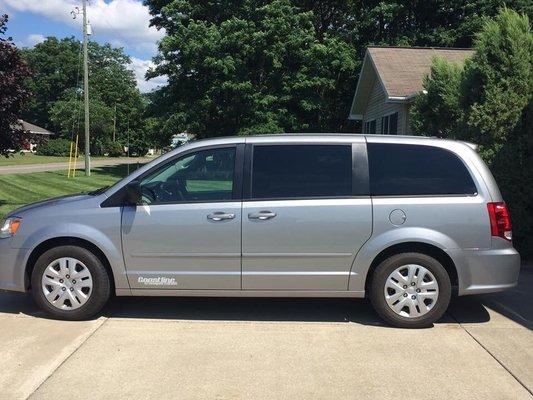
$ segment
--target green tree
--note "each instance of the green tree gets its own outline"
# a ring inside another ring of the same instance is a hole
[[[81,82],[80,55],[80,42],[73,37],[60,40],[54,37],[49,37],[43,42],[30,49],[21,49],[22,53],[33,74],[27,81],[28,87],[36,94],[25,108],[23,117],[30,122],[51,130],[55,129],[49,118],[49,112],[55,101],[59,99],[67,89],[74,88]]]
[[[510,207],[515,227],[514,231],[517,245],[525,256],[533,257],[533,129],[531,124],[533,104],[533,35],[528,17],[504,8],[497,16],[491,19],[486,19],[474,42],[475,55],[466,62],[462,70],[441,60],[436,60],[432,68],[432,74],[423,83],[428,94],[417,99],[411,111],[413,126],[419,133],[439,135],[471,141],[480,145],[480,153],[490,167],[498,182],[503,195]]]
[[[449,0],[434,2],[423,0],[398,0],[387,2],[376,0],[315,1],[311,0],[229,0],[225,1],[173,0],[144,0],[149,8],[154,26],[165,29],[166,37],[162,40],[156,60],[157,67],[150,76],[168,75],[169,83],[158,104],[157,118],[162,119],[161,126],[171,126],[164,121],[172,121],[174,132],[185,130],[203,136],[291,131],[350,131],[354,129],[347,117],[363,56],[367,45],[453,46],[467,47],[472,45],[474,34],[482,25],[485,16],[494,16],[503,4],[503,0]],[[533,12],[531,0],[508,0],[507,5],[529,15]]]
[[[73,37],[59,40],[51,36],[43,42],[30,49],[24,49],[24,55],[30,67],[35,73],[28,83],[37,94],[36,98],[26,109],[25,116],[29,121],[46,127],[68,138],[78,133],[82,142],[84,125],[82,100],[83,94],[82,87],[80,43]],[[101,45],[95,42],[89,42],[90,113],[91,149],[96,153],[101,153],[112,139],[115,128],[117,141],[125,145],[128,139],[136,140],[145,136],[143,119],[145,104],[137,87],[133,71],[128,67],[131,61],[121,48],[114,48],[108,44]]]
[[[76,95],[75,90],[66,90],[64,97],[54,102],[50,112],[50,119],[62,137],[71,138],[75,131],[79,136],[80,143],[83,143],[84,122],[83,99]],[[113,109],[108,107],[98,96],[94,95],[90,97],[89,107],[91,112],[90,126],[91,138],[91,153],[97,155],[102,154],[105,150],[105,144],[111,140],[111,135],[113,127]]]
[[[471,59],[466,61],[460,99],[460,106],[467,111],[463,122],[465,135],[481,145],[486,159],[491,161],[506,142],[522,119],[522,115],[533,94],[533,36],[528,18],[508,9],[504,9],[493,19],[487,19],[482,29],[476,37],[475,46],[476,53]]]
[[[413,131],[417,132],[421,134],[428,133],[441,137],[456,138],[458,123],[463,117],[463,109],[460,107],[458,95],[462,77],[462,66],[447,62],[445,59],[438,57],[433,62],[430,75],[425,78],[423,84],[424,89],[423,93],[415,98],[415,102],[410,111],[410,121]]]
[[[515,226],[514,230],[516,241],[524,256],[533,257],[533,166],[531,160],[533,152],[532,141],[531,112],[533,97],[533,35],[528,17],[520,15],[510,9],[503,9],[497,17],[487,21],[475,41],[476,54],[465,66],[465,72],[460,95],[461,105],[466,111],[461,130],[463,137],[480,144],[483,157],[488,161],[506,200],[509,204]]]
[[[495,16],[500,8],[506,5],[511,8],[527,15],[533,16],[533,6],[530,0],[446,0],[440,1],[414,0],[396,0],[384,2],[379,0],[361,1],[348,2],[353,6],[349,9],[361,41],[365,46],[369,43],[393,45],[399,45],[471,47],[476,33],[482,28],[485,18]]]
[[[4,38],[8,16],[3,14],[0,17],[0,155],[7,155],[9,150],[17,150],[22,148],[24,141],[28,139],[28,135],[19,125],[18,120],[20,116],[22,108],[29,98],[32,93],[24,86],[24,81],[31,74],[26,64],[23,60],[18,50],[11,41],[11,38]]]
[[[168,75],[169,86],[162,98],[172,98],[172,106],[165,118],[180,123],[174,127],[175,133],[186,130],[200,137],[239,134],[342,129],[347,121],[336,92],[338,79],[347,77],[354,78],[357,65],[353,60],[352,46],[327,34],[318,41],[314,27],[312,12],[304,12],[286,0],[277,0],[269,2],[247,2],[238,5],[232,1],[222,7],[210,2],[176,1],[163,5],[156,2],[149,3],[155,16],[154,23],[166,30],[168,34],[161,42],[159,55],[156,59],[158,66],[152,75]],[[319,112],[325,108],[331,109],[328,113]]]

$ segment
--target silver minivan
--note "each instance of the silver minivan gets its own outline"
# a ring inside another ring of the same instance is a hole
[[[266,136],[224,138],[195,141],[154,160],[111,187],[84,194],[53,199],[25,206],[10,213],[2,224],[0,244],[0,289],[32,292],[37,304],[54,317],[72,320],[87,319],[100,311],[112,293],[122,296],[368,297],[381,318],[398,327],[428,327],[445,313],[453,294],[464,295],[500,291],[516,286],[521,260],[513,246],[509,213],[491,173],[471,144],[434,138],[367,135],[274,135]]]

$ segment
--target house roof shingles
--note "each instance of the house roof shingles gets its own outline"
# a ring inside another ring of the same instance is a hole
[[[30,132],[34,134],[45,135],[53,135],[54,133],[46,129],[33,124],[27,122],[23,120],[19,120],[18,123],[20,127],[25,130]]]
[[[474,54],[474,50],[470,49],[442,48],[427,48],[377,47],[369,47],[368,52],[370,56],[389,97],[409,97],[423,90],[423,78],[430,73],[430,69],[434,57],[438,56],[442,57],[451,62],[463,64],[466,59]]]

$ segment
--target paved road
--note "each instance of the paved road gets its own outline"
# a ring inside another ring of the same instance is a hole
[[[46,319],[34,306],[28,295],[0,293],[0,398],[11,399],[23,398],[130,399],[372,399],[395,398],[424,399],[533,399],[533,267],[522,270],[519,287],[506,293],[457,299],[444,319],[429,330],[401,330],[384,326],[364,300],[333,300],[126,298],[114,299],[103,317],[87,322],[65,322]]]
[[[62,162],[60,163],[52,163],[34,164],[22,165],[0,166],[0,174],[15,174],[41,172],[59,170],[68,170],[68,162]],[[118,158],[100,159],[92,160],[91,165],[92,167],[107,166],[126,164],[145,163],[154,159],[152,158],[135,158]],[[81,158],[77,163],[77,170],[84,169],[84,162]]]

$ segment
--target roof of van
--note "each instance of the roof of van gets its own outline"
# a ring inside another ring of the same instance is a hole
[[[281,133],[279,134],[272,134],[241,136],[214,137],[195,140],[188,142],[188,146],[195,147],[211,143],[214,145],[254,143],[261,143],[263,144],[274,143],[278,140],[285,143],[290,142],[292,137],[298,142],[304,142],[308,139],[314,141],[325,143],[329,141],[344,143],[349,142],[351,137],[355,141],[359,142],[380,143],[387,142],[399,144],[412,144],[423,143],[429,145],[435,145],[450,148],[457,148],[457,146],[466,146],[477,152],[478,146],[470,142],[441,138],[430,136],[401,135],[369,134],[333,133]]]
[[[264,134],[240,136],[226,136],[197,139],[196,141],[202,141],[222,139],[236,139],[259,138],[268,138],[291,137],[337,137],[341,138],[352,137],[367,137],[388,138],[392,139],[397,138],[422,139],[442,139],[434,136],[405,135],[374,134],[366,134],[344,133],[280,133],[278,134]],[[446,138],[441,140],[447,140]]]

